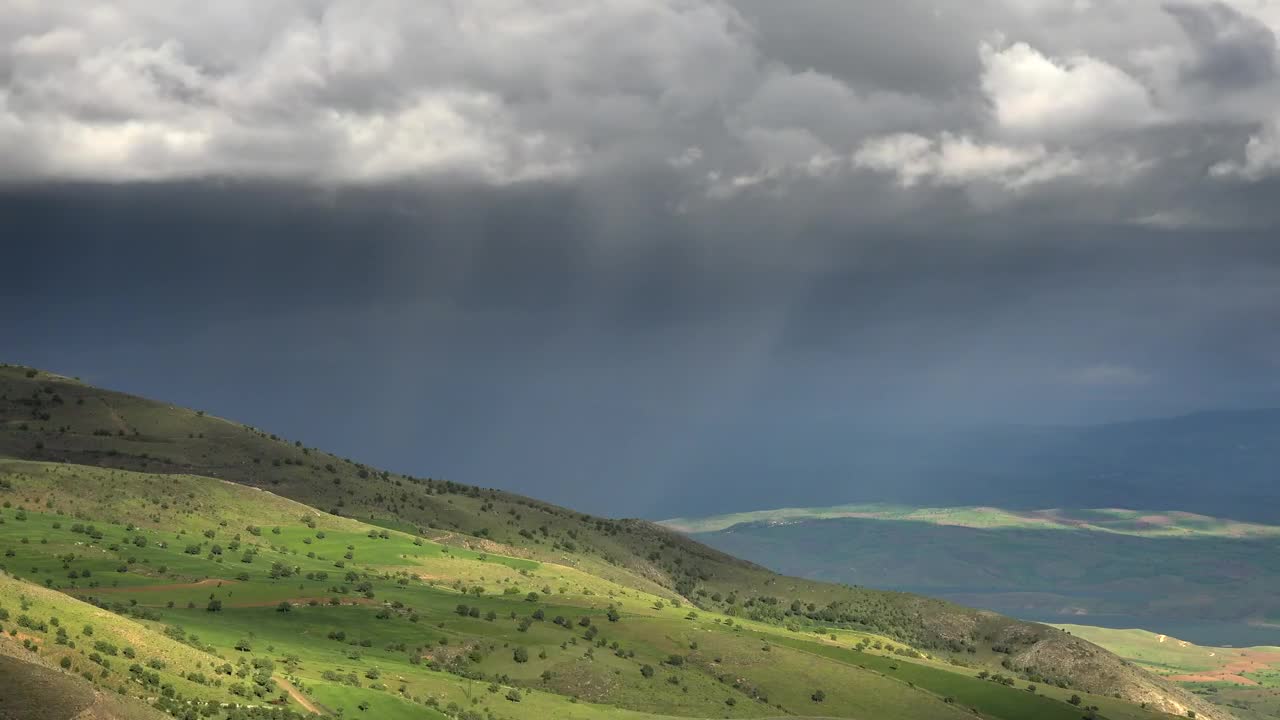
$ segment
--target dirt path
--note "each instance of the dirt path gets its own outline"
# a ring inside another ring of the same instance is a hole
[[[104,398],[98,398],[106,408],[113,424],[117,430],[128,432],[130,429],[127,423],[111,404]]]
[[[191,589],[195,589],[212,586],[236,585],[238,581],[225,579],[210,578],[190,583],[178,583],[154,585],[146,585],[119,587],[78,588],[67,591],[73,594],[90,594],[158,592]]]
[[[304,707],[309,713],[320,715],[326,714],[326,711],[320,706],[314,703],[299,691],[294,685],[284,678],[275,677],[277,684],[295,701]]]
[[[325,606],[329,605],[329,596],[321,597],[308,597],[265,600],[259,600],[240,603],[224,602],[224,608],[250,608],[277,607],[282,602],[287,602],[295,606],[307,606],[313,600]],[[340,604],[344,606],[365,605],[380,605],[384,602],[380,600],[359,597],[355,598],[343,598]]]

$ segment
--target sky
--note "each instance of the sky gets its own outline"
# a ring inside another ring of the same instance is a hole
[[[831,501],[874,499],[879,478],[842,466],[851,442],[885,427],[1087,423],[1280,403],[1280,73],[1276,0],[977,0],[959,3],[738,0],[432,0],[0,1],[0,357],[232,417],[378,466],[517,491],[612,515],[673,514],[693,487],[700,507],[734,504],[736,474],[756,469],[785,479],[790,463],[819,456]]]

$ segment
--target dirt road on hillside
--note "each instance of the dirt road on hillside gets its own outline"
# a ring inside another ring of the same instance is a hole
[[[294,685],[284,678],[276,677],[276,682],[292,699],[304,707],[309,712],[313,714],[320,715],[326,714],[325,710],[313,702],[299,691]]]

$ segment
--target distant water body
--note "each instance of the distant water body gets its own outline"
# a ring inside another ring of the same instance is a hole
[[[1174,637],[1197,645],[1223,647],[1280,646],[1280,625],[1253,625],[1236,622],[1157,620],[1135,616],[1117,615],[1039,615],[1035,616],[1019,616],[1023,619],[1048,624],[1066,624],[1087,625],[1115,629],[1141,629]]]

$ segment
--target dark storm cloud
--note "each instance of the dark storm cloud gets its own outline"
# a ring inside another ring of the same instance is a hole
[[[982,1],[953,7],[920,0],[911,0],[890,4],[841,2],[837,0],[818,0],[806,3],[804,8],[765,0],[736,0],[733,4],[756,28],[762,52],[796,69],[814,69],[855,85],[935,97],[953,96],[961,89],[975,90],[981,67],[974,49],[993,29]]]
[[[51,4],[20,4],[0,22],[0,231],[6,246],[0,313],[6,356],[236,417],[378,464],[514,488],[589,509],[643,515],[687,492],[711,501],[739,485],[760,495],[793,461],[844,500],[874,488],[875,476],[850,480],[846,436],[882,424],[1092,420],[1266,402],[1277,397],[1280,191],[1273,12],[1242,1],[1228,5],[992,0],[965,5],[608,0],[586,11],[576,2],[430,4],[326,2],[112,4],[92,13]],[[734,469],[699,486],[704,471]]]
[[[321,193],[281,186],[184,184],[44,188],[6,194],[0,205],[0,234],[40,240],[13,244],[3,313],[8,357],[232,416],[354,456],[415,472],[517,488],[581,507],[626,514],[671,514],[682,498],[700,497],[707,509],[726,486],[702,473],[727,471],[759,500],[791,457],[813,479],[807,492],[826,486],[846,497],[870,489],[840,472],[849,435],[886,423],[1091,419],[1255,402],[1275,395],[1280,259],[1269,232],[1147,229],[1124,226],[1000,227],[996,220],[967,227],[849,225],[837,215],[808,225],[776,222],[771,205],[711,216],[676,212],[661,184],[620,204],[613,189],[599,195],[575,186],[390,188]]]
[[[1275,33],[1260,21],[1241,12],[1224,3],[1195,3],[1177,2],[1166,4],[1167,11],[1175,17],[1193,44],[1195,51],[1195,60],[1183,69],[1186,77],[1193,82],[1202,83],[1218,91],[1254,87],[1276,81],[1277,47]]]

